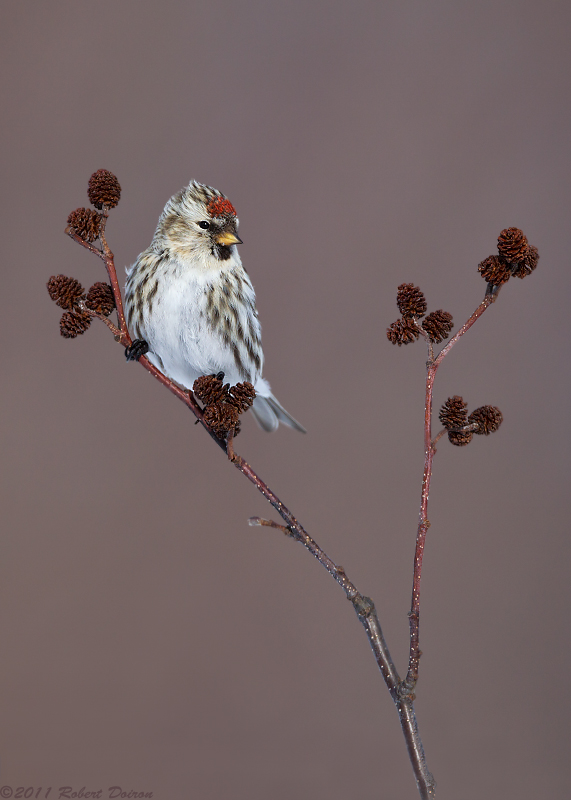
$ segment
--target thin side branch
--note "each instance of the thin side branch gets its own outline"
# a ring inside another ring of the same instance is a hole
[[[430,526],[428,518],[428,503],[432,473],[433,458],[436,452],[436,444],[446,431],[441,431],[433,441],[432,436],[432,421],[433,387],[437,371],[443,360],[461,337],[465,334],[495,300],[498,292],[487,292],[484,299],[473,313],[435,358],[430,343],[426,379],[424,429],[424,447],[425,455],[418,525],[414,561],[411,607],[409,615],[410,641],[408,671],[401,688],[402,693],[413,695],[418,678],[419,663],[421,655],[419,643],[420,597],[423,557],[427,531]]]

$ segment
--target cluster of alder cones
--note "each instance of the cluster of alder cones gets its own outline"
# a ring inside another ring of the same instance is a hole
[[[47,286],[48,292],[51,298],[64,312],[60,320],[60,334],[66,338],[75,338],[85,332],[90,326],[93,316],[109,316],[116,306],[111,285],[97,281],[86,294],[82,285],[76,279],[62,275],[50,277]]]
[[[498,237],[498,255],[491,255],[479,264],[478,269],[483,278],[492,286],[499,286],[505,283],[513,276],[523,279],[536,269],[539,257],[537,248],[529,244],[526,236],[520,229],[512,227],[503,230]]]
[[[90,208],[80,207],[71,212],[67,220],[68,226],[67,231],[74,233],[88,243],[94,242],[99,236],[102,224],[108,210],[117,206],[121,195],[121,187],[115,175],[107,170],[101,169],[91,175],[88,184],[88,197],[91,203],[97,211]]]
[[[250,408],[256,395],[253,385],[249,382],[239,383],[234,386],[224,383],[224,373],[199,377],[193,384],[193,393],[204,405],[203,413],[205,421],[218,437],[224,439],[230,433],[235,436],[240,432],[239,416]]]
[[[391,343],[401,345],[416,341],[422,333],[431,343],[438,343],[449,337],[453,324],[452,315],[445,311],[439,310],[432,312],[420,323],[427,310],[427,303],[424,295],[420,288],[410,284],[400,284],[397,293],[397,305],[402,315],[400,319],[390,325],[387,331],[387,338]]]
[[[456,446],[465,446],[471,442],[473,434],[482,435],[488,435],[498,430],[503,420],[503,416],[499,408],[487,405],[477,408],[468,415],[467,404],[461,396],[454,396],[447,399],[439,411],[439,420],[447,431],[449,441]]]
[[[402,315],[400,319],[390,325],[387,331],[387,338],[392,344],[405,345],[415,341],[423,334],[431,343],[439,343],[448,337],[452,329],[452,316],[447,312],[440,310],[431,313],[420,323],[426,312],[427,306],[424,296],[420,289],[412,284],[402,284],[398,287],[397,304]],[[505,283],[512,277],[524,278],[531,274],[537,266],[539,256],[537,248],[529,244],[526,235],[518,228],[512,227],[502,230],[498,238],[498,254],[489,256],[479,264],[478,270],[490,287],[498,287]]]
[[[47,284],[48,292],[51,298],[64,312],[60,320],[60,334],[66,338],[75,338],[88,330],[94,316],[108,317],[116,307],[112,287],[108,283],[97,282],[86,292],[78,280],[60,274],[50,278]],[[101,169],[92,174],[88,183],[88,198],[96,210],[89,208],[78,208],[71,212],[67,221],[66,233],[75,235],[90,244],[99,238],[108,209],[114,208],[118,204],[121,193],[121,187],[115,175],[107,170]]]

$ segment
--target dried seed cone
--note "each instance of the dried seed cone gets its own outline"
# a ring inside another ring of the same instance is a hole
[[[489,283],[498,286],[508,281],[512,274],[509,263],[506,259],[501,256],[491,255],[479,264],[478,270],[484,279]]]
[[[398,287],[397,298],[397,303],[399,310],[404,318],[421,317],[426,313],[427,307],[427,303],[423,292],[411,283],[409,284],[402,284]]]
[[[65,338],[75,338],[83,333],[89,328],[92,318],[84,312],[72,311],[68,311],[63,314],[60,321],[60,334]]]
[[[95,208],[100,209],[104,207],[110,209],[116,207],[120,199],[121,193],[121,187],[116,176],[108,170],[100,169],[91,175],[88,185],[88,196],[90,201]]]
[[[503,420],[503,416],[499,408],[491,406],[482,406],[471,412],[468,418],[469,424],[477,423],[478,427],[473,433],[483,435],[488,435],[498,430]]]
[[[219,438],[224,438],[228,432],[233,431],[235,436],[238,433],[239,427],[238,423],[239,413],[238,409],[233,405],[225,402],[221,402],[206,406],[204,413],[204,420],[214,431]]]
[[[525,258],[528,248],[528,242],[526,237],[520,229],[513,227],[502,230],[498,238],[498,253],[512,263],[517,263]]]
[[[422,327],[426,332],[431,342],[438,343],[448,338],[453,327],[453,319],[451,314],[442,310],[438,310],[429,314],[422,323]]]
[[[78,307],[79,300],[84,296],[84,290],[81,284],[76,279],[62,275],[50,277],[47,286],[48,292],[52,300],[60,307],[67,310],[73,310]]]
[[[102,282],[96,282],[89,290],[85,302],[85,306],[89,309],[105,316],[109,316],[115,308],[115,302],[112,289],[109,284]]]
[[[91,243],[97,239],[99,235],[101,225],[102,217],[98,212],[85,208],[78,208],[70,213],[67,222],[70,229],[76,234],[86,241]]]
[[[198,399],[207,406],[217,403],[227,398],[229,384],[224,385],[222,380],[218,376],[213,374],[213,375],[202,376],[195,380],[193,387],[193,392]]]
[[[390,342],[394,344],[403,345],[413,342],[419,338],[420,334],[415,324],[410,319],[404,318],[391,324],[387,330],[387,337]]]
[[[442,406],[439,412],[439,419],[445,429],[449,430],[462,427],[466,425],[468,420],[467,405],[461,396],[454,396],[449,398]]]
[[[448,431],[448,438],[451,443],[456,446],[464,446],[470,443],[473,435],[471,431],[466,432],[460,431],[461,432]]]
[[[516,277],[523,279],[532,273],[537,266],[539,256],[537,248],[531,245],[528,248],[527,252],[522,261],[516,264],[511,273]]]
[[[248,410],[252,405],[256,395],[256,393],[252,384],[248,382],[239,383],[234,386],[230,387],[229,392],[228,401],[236,407],[239,413],[242,413]]]

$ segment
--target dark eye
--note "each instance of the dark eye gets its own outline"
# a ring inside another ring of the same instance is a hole
[[[210,227],[210,223],[207,221],[200,221],[198,224],[201,229],[208,230]]]

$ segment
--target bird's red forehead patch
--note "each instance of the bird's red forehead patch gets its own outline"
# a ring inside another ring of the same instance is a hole
[[[211,199],[207,206],[208,213],[213,217],[236,216],[236,212],[230,201],[222,197],[219,197]]]

